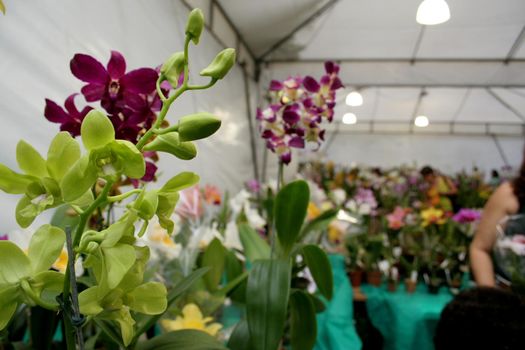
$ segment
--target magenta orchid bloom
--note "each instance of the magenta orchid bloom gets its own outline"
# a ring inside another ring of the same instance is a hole
[[[463,208],[451,218],[455,221],[462,224],[466,223],[470,223],[478,221],[481,217],[481,214],[479,210],[464,208]]]
[[[80,111],[77,109],[74,103],[75,96],[79,94],[74,93],[67,98],[64,104],[65,109],[61,107],[53,101],[45,98],[46,107],[45,105],[44,115],[49,121],[60,124],[60,130],[69,132],[74,137],[79,136],[81,124],[87,113],[94,108],[87,106]]]
[[[0,241],[4,240],[5,241],[9,240],[8,235],[6,234],[2,235],[0,235]]]
[[[284,81],[272,80],[269,87],[269,92],[272,98],[272,103],[267,108],[258,110],[256,116],[259,121],[261,135],[266,141],[267,148],[278,155],[281,163],[288,164],[291,160],[291,148],[305,148],[306,142],[315,143],[319,147],[324,140],[325,130],[319,126],[325,118],[329,123],[333,120],[336,90],[343,86],[338,76],[339,66],[332,62],[325,62],[325,68],[326,74],[318,81],[311,76],[290,78]]]

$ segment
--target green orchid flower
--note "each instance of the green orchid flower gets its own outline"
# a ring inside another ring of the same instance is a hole
[[[4,165],[0,164],[0,190],[12,194],[23,194],[16,208],[16,220],[21,227],[28,227],[40,213],[47,209],[56,207],[64,203],[63,194],[59,185],[66,172],[70,170],[80,157],[80,148],[77,142],[66,132],[59,132],[52,141],[49,147],[46,161],[29,143],[21,141],[17,144],[16,153],[17,162],[20,168],[25,174],[16,173]],[[83,207],[92,202],[93,198],[90,191],[82,191],[73,204]]]
[[[62,291],[64,280],[64,275],[54,271],[49,271],[50,266],[54,263],[59,256],[63,248],[65,240],[65,233],[59,228],[49,225],[43,225],[35,232],[30,241],[27,255],[14,243],[7,241],[0,241],[0,331],[5,328],[20,304],[26,304],[32,306],[38,305],[47,309],[58,310],[58,304],[55,299]]]
[[[78,160],[65,175],[61,182],[60,186],[64,195],[64,199],[68,202],[74,201],[80,197],[93,186],[99,177],[113,181],[118,179],[122,174],[134,179],[139,179],[143,177],[145,173],[145,162],[141,152],[137,149],[133,143],[125,140],[116,140],[114,127],[108,117],[101,112],[96,110],[92,110],[87,114],[82,123],[81,128],[81,135],[82,141],[88,153]]]
[[[134,327],[135,321],[132,316],[131,311],[148,315],[155,315],[163,313],[167,307],[167,291],[163,284],[156,282],[151,282],[143,283],[143,277],[146,265],[149,258],[149,249],[146,247],[133,247],[135,252],[135,262],[120,281],[119,285],[112,289],[107,288],[103,283],[88,289],[79,294],[79,298],[80,310],[82,314],[104,320],[116,321],[119,324],[124,345],[129,345],[133,338],[135,333]]]

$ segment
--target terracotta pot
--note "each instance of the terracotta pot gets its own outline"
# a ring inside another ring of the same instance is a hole
[[[397,289],[398,283],[397,281],[389,280],[387,284],[387,288],[389,292],[395,292]]]
[[[349,271],[347,274],[351,282],[352,287],[358,287],[361,285],[363,277],[363,270],[351,270],[353,271]]]
[[[367,283],[374,286],[380,286],[382,282],[382,273],[378,270],[375,270],[371,271],[367,271],[366,276],[367,274]]]
[[[410,279],[406,279],[405,282],[405,286],[407,294],[408,293],[414,293],[416,289],[417,285],[417,282]]]

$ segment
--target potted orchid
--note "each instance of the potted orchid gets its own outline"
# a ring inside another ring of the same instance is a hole
[[[184,116],[171,126],[166,119],[167,112],[180,95],[188,91],[207,89],[223,78],[235,63],[235,50],[223,50],[199,75],[209,79],[205,85],[192,85],[189,81],[189,45],[198,43],[205,24],[201,10],[191,11],[186,25],[184,50],[173,54],[158,70],[147,68],[126,72],[125,59],[114,50],[106,67],[89,55],[77,54],[71,61],[71,73],[87,84],[80,90],[88,102],[100,101],[104,111],[88,106],[80,110],[75,106],[76,94],[67,98],[64,108],[47,99],[45,117],[61,125],[61,131],[51,140],[46,159],[27,142],[21,140],[15,149],[20,173],[0,164],[0,188],[3,192],[22,196],[15,211],[19,226],[28,227],[41,212],[66,205],[68,214],[75,217],[76,223],[63,228],[53,225],[43,225],[32,235],[27,254],[10,241],[0,241],[0,329],[10,329],[15,320],[32,308],[30,328],[33,345],[52,339],[36,331],[40,324],[49,324],[45,317],[60,316],[65,349],[84,348],[86,338],[94,346],[149,349],[167,345],[184,348],[188,341],[208,349],[223,349],[222,345],[206,333],[193,330],[181,330],[164,334],[145,342],[139,341],[183,292],[209,270],[203,269],[190,273],[168,292],[164,284],[146,279],[145,272],[151,251],[137,240],[148,230],[149,223],[155,216],[161,227],[172,233],[174,225],[171,216],[182,190],[198,182],[199,178],[195,173],[183,172],[174,176],[158,188],[146,188],[144,184],[155,179],[157,153],[173,155],[186,160],[197,156],[194,141],[208,137],[220,127],[221,121],[207,112]],[[49,269],[65,247],[69,256],[65,274]],[[81,259],[86,273],[81,279],[75,276],[75,263]],[[74,136],[80,136],[85,152],[81,148]],[[116,206],[122,207],[120,217],[113,211]],[[51,313],[36,312],[42,309],[51,310]],[[48,327],[52,335],[56,328]]]

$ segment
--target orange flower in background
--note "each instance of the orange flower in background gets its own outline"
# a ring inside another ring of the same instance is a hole
[[[421,211],[420,215],[422,220],[422,227],[426,227],[432,224],[436,224],[441,225],[445,223],[447,219],[443,210],[434,208],[435,207],[431,207],[427,209],[422,211]]]
[[[307,218],[308,220],[312,220],[319,216],[321,213],[320,209],[312,202],[309,202],[307,210]]]
[[[218,188],[215,186],[210,185],[206,185],[204,189],[204,198],[207,204],[220,205],[221,203],[221,194]]]
[[[408,212],[407,209],[405,209],[397,205],[393,212],[386,216],[387,218],[388,224],[388,228],[396,230],[400,229],[405,226],[404,218]]]
[[[343,233],[341,229],[335,224],[330,224],[328,228],[328,238],[330,242],[335,243],[340,243],[342,240]]]
[[[64,273],[66,270],[68,261],[68,257],[67,250],[65,249],[63,249],[60,254],[56,261],[53,263],[52,267],[62,273]]]

